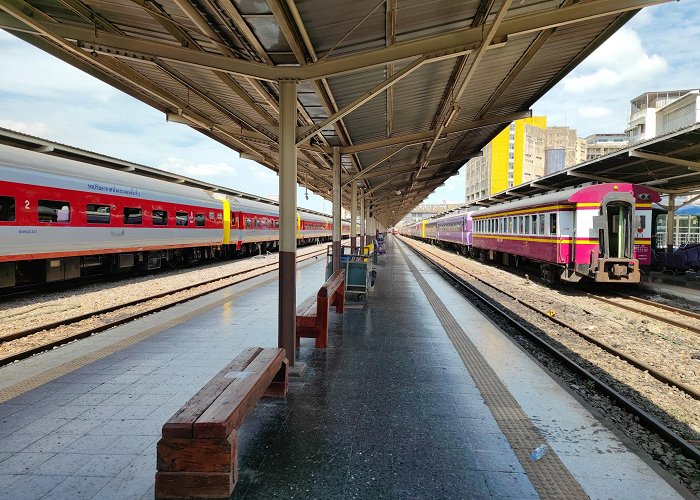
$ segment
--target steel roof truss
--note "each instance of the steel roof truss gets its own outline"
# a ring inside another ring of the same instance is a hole
[[[419,57],[401,70],[363,94],[347,105],[334,113],[319,123],[303,129],[297,138],[297,145],[307,140],[322,129],[334,123],[391,87],[426,63],[429,58],[423,57]]]
[[[341,148],[341,153],[346,154],[372,150],[393,145],[408,143],[413,144],[425,143],[431,141],[435,135],[435,130],[415,133],[383,140],[360,144]],[[524,118],[528,118],[532,116],[531,110],[504,115],[494,118],[480,120],[460,125],[445,128],[443,132],[445,136],[455,133],[463,132],[487,126],[510,122]]]
[[[634,157],[644,159],[657,161],[673,165],[686,167],[693,170],[700,171],[700,162],[693,161],[655,154],[649,153],[634,149],[628,152],[630,157]]]

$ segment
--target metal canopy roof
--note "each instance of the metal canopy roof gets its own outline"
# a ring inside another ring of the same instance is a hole
[[[529,115],[529,107],[644,6],[668,0],[353,0],[160,0],[0,0],[0,27],[166,113],[167,119],[184,123],[272,169],[278,170],[279,81],[298,81],[298,181],[324,196],[331,197],[332,146],[340,147],[345,178],[360,185],[375,217],[387,226],[395,222],[451,176],[509,122]],[[342,199],[348,205],[349,185],[346,181]]]
[[[700,191],[700,128],[698,124],[642,142],[598,158],[509,189],[477,201],[471,205],[489,206],[550,191],[563,189],[589,182],[626,182],[648,186],[664,194],[696,194]]]

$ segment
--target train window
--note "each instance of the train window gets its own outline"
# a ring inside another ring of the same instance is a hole
[[[519,234],[525,234],[524,217],[520,216],[519,218],[518,216],[519,222]]]
[[[256,224],[256,228],[259,229],[260,229],[262,224],[260,219],[255,219]]]
[[[538,217],[538,234],[541,235],[545,235],[545,218],[544,214],[539,214]]]
[[[641,216],[637,216],[637,228],[644,229],[646,228],[646,216],[644,215],[639,215]]]
[[[15,221],[15,198],[7,196],[0,196],[0,221]]]
[[[195,226],[200,227],[206,226],[205,225],[205,215],[201,213],[197,213],[194,217]]]
[[[131,224],[135,225],[142,224],[142,208],[134,208],[124,207],[124,224]]]
[[[167,211],[161,210],[152,210],[152,225],[168,225],[168,216]]]
[[[512,234],[513,232],[513,219],[512,217],[508,217],[507,219],[508,223],[507,232],[508,234]]]
[[[39,200],[38,207],[38,222],[67,223],[70,221],[70,206],[69,202],[48,200]]]
[[[110,211],[111,207],[108,205],[91,204],[87,204],[86,209],[86,213],[87,223],[110,224]]]
[[[183,211],[180,211],[176,212],[176,226],[188,226],[189,221],[188,217],[188,213]]]
[[[530,218],[529,216],[525,216],[524,218],[525,226],[525,234],[530,234]]]
[[[538,234],[537,231],[537,215],[532,215],[531,217],[532,223],[532,227],[531,225],[532,233],[530,233],[534,235]]]
[[[250,218],[246,218],[245,221],[245,227],[246,229],[250,229],[251,227],[251,220]]]
[[[557,214],[555,213],[551,213],[553,214],[549,214],[550,234],[551,235],[556,235],[557,233]]]
[[[278,229],[279,229],[279,220],[276,220],[275,223],[275,228]]]

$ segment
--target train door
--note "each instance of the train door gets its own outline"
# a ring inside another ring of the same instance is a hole
[[[605,207],[605,213],[607,225],[607,232],[604,233],[599,243],[601,246],[601,252],[605,257],[612,258],[628,259],[633,258],[633,247],[632,222],[634,214],[634,209],[632,204],[624,201],[611,201]]]
[[[633,223],[635,215],[635,199],[630,193],[611,192],[603,198],[598,216],[594,217],[593,226],[598,231],[598,267],[596,271],[596,281],[627,280],[635,282],[639,282],[639,263],[634,257],[634,230]]]

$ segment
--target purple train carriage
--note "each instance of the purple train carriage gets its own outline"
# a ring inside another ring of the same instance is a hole
[[[548,280],[560,279],[573,282],[586,278],[601,282],[637,283],[640,279],[639,267],[651,264],[651,224],[652,204],[660,199],[658,193],[646,187],[627,183],[609,183],[590,185],[518,200],[472,211],[446,215],[404,227],[402,233],[413,237],[454,247],[474,257],[516,265],[528,261],[539,263],[543,276]]]

